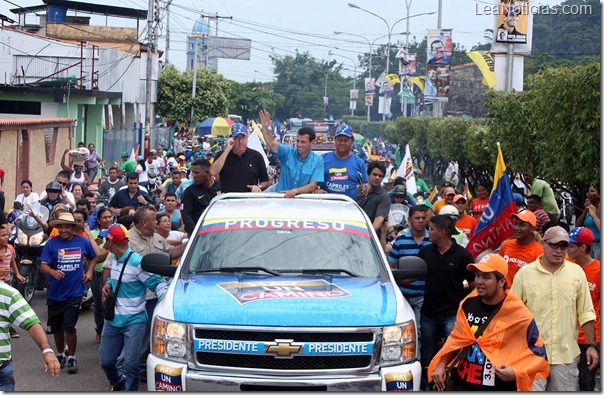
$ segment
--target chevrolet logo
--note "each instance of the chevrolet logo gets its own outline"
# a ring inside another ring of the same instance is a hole
[[[268,354],[275,354],[275,358],[293,358],[293,355],[298,353],[303,346],[293,343],[293,339],[284,340],[280,339],[276,339],[275,342],[267,347],[266,352]]]

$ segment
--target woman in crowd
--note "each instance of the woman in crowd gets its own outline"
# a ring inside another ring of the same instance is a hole
[[[489,197],[488,189],[485,184],[479,184],[476,189],[476,197],[471,202],[471,207],[474,218],[479,221],[488,203]]]
[[[98,169],[98,165],[103,162],[102,158],[95,150],[95,145],[89,142],[88,149],[90,153],[86,160],[86,172],[89,179],[90,183],[93,183],[97,175]]]
[[[23,206],[23,210],[25,210],[33,204],[38,202],[40,199],[38,194],[32,191],[33,183],[28,179],[24,179],[21,183],[22,193],[17,196],[15,200],[16,202],[20,202]]]
[[[600,220],[600,197],[599,186],[595,185],[591,185],[587,191],[584,210],[580,217],[576,221],[576,227],[583,226],[589,228],[593,233],[595,238],[591,248],[591,258],[600,259],[601,244],[600,239],[600,229],[601,225]]]

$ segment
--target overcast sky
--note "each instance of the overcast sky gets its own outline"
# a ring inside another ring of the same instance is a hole
[[[201,11],[231,18],[221,20],[218,25],[219,36],[252,39],[251,60],[219,60],[218,71],[228,78],[240,82],[255,81],[269,81],[272,77],[272,65],[269,55],[293,55],[296,49],[301,52],[309,51],[316,59],[333,59],[327,54],[330,50],[336,54],[335,59],[343,63],[352,76],[353,63],[348,57],[357,61],[357,55],[368,52],[369,46],[365,39],[353,36],[333,35],[335,30],[364,36],[378,45],[386,43],[388,30],[385,21],[358,9],[350,8],[346,0],[174,0],[171,6],[170,29],[170,61],[180,70],[186,69],[186,35],[190,33]],[[490,7],[497,0],[442,0],[442,28],[453,28],[453,40],[469,49],[474,45],[485,41],[483,37],[485,29],[492,29],[495,24],[493,15],[485,15],[484,9]],[[437,12],[439,0],[352,0],[351,2],[385,19],[391,27],[397,21],[407,16],[407,4],[411,16],[424,13]],[[437,28],[437,13],[409,18],[410,43],[415,36],[420,42],[428,28]],[[103,0],[103,4],[142,9],[147,9],[148,3],[143,0]],[[0,0],[0,13],[16,20],[16,15],[10,12],[15,6],[4,0]],[[137,26],[133,21],[108,18],[107,25],[112,26]],[[10,0],[24,7],[43,4],[42,0]],[[160,49],[165,49],[166,19],[164,15],[161,27]],[[531,5],[558,5],[562,0],[532,0]],[[405,33],[406,21],[402,20],[393,27],[392,34]],[[95,17],[91,20],[93,25],[105,25],[105,17]],[[146,21],[141,21],[141,41],[145,41]],[[405,34],[393,35],[392,42],[405,41]],[[35,23],[31,13],[27,23]]]

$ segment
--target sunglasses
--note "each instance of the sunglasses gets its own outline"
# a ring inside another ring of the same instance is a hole
[[[547,242],[547,245],[554,250],[560,249],[560,250],[564,251],[568,250],[568,249],[570,245],[567,243],[560,243],[556,244]]]
[[[59,182],[57,181],[60,185],[65,186],[68,184],[65,182]]]

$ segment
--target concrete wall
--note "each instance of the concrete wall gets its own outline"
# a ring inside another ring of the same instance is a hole
[[[451,86],[449,96],[449,100],[445,108],[446,113],[451,113],[460,115],[462,113],[468,114],[474,117],[484,117],[488,114],[484,105],[486,98],[486,94],[488,87],[482,84],[482,75],[477,66],[473,63],[466,64],[452,67],[450,81]]]
[[[21,193],[20,183],[22,179],[26,178],[31,180],[33,184],[33,190],[38,193],[42,192],[48,182],[52,181],[61,167],[60,162],[64,149],[71,146],[70,135],[70,128],[74,121],[56,119],[49,119],[47,123],[36,122],[28,124],[27,120],[21,120],[14,122],[7,120],[0,123],[0,145],[4,149],[0,149],[0,168],[5,169],[4,186],[6,204],[5,208],[9,210],[16,196]],[[55,128],[57,134],[54,154],[47,163],[46,148],[44,134],[44,128]],[[21,130],[26,130],[29,137],[29,156],[19,159],[19,134]],[[18,169],[23,169],[20,175]]]

